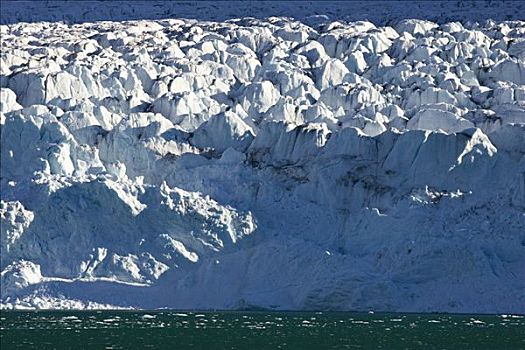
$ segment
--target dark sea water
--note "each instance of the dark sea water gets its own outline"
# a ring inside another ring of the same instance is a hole
[[[163,311],[154,312],[116,311],[37,311],[23,312],[1,311],[1,350],[16,349],[139,349],[150,348],[173,349],[401,349],[409,348],[434,349],[525,349],[525,318],[521,316],[506,315],[492,316],[488,315],[398,314],[379,314],[328,312],[324,313],[306,312],[185,312]]]

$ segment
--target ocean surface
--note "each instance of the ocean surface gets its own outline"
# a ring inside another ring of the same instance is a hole
[[[173,349],[399,349],[412,348],[435,349],[525,349],[525,317],[516,315],[481,315],[350,313],[344,312],[202,312],[146,311],[1,311],[1,350],[16,349],[139,349],[150,348]]]

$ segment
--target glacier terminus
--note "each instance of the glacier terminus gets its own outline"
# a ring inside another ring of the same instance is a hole
[[[516,20],[458,20],[392,19],[387,22],[339,19],[321,15],[296,18],[277,16],[218,19],[165,18],[104,21],[30,21],[1,24],[0,84],[1,166],[1,308],[130,308],[320,310],[368,310],[410,312],[525,313],[525,21]]]

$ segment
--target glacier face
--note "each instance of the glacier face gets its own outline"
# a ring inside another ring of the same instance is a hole
[[[525,22],[439,23],[422,20],[401,20],[387,27],[364,21],[297,21],[279,16],[262,20],[249,18],[216,22],[180,19],[72,24],[42,22],[1,25],[2,52],[0,56],[1,192],[1,307],[72,308],[100,307],[223,309],[241,308],[477,312],[525,312]]]

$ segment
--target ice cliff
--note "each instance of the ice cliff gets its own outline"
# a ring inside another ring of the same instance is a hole
[[[525,21],[443,22],[404,19],[382,26],[365,21],[298,21],[282,17],[248,18],[218,22],[176,19],[68,24],[57,22],[17,23],[0,26],[2,51],[0,55],[1,193],[1,302],[3,307],[67,308],[102,307],[225,309],[241,308],[477,312],[525,312]]]

